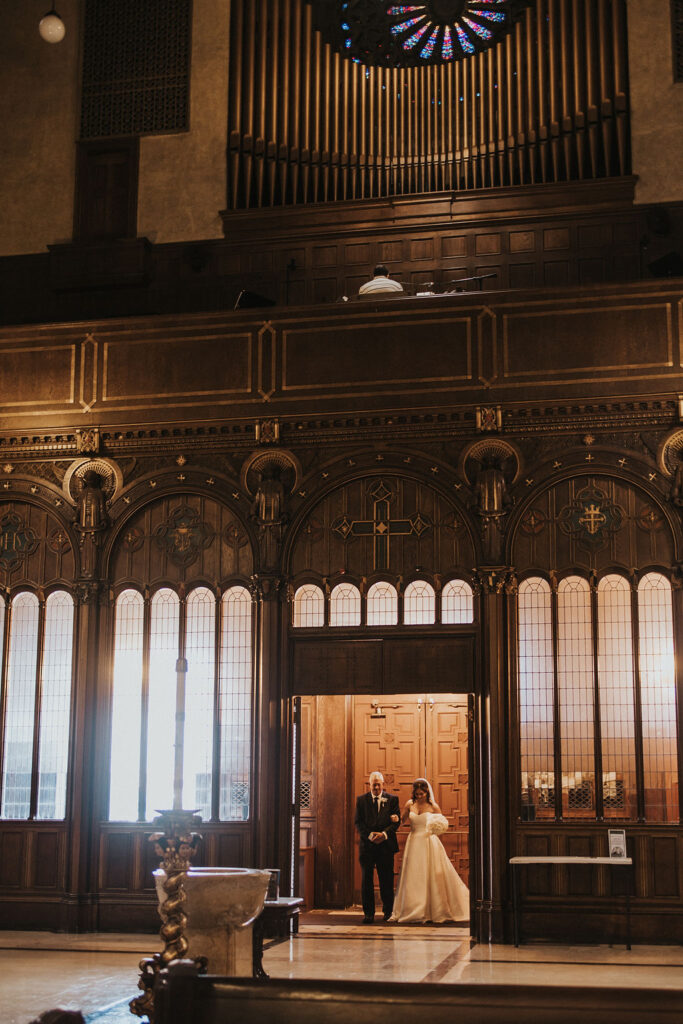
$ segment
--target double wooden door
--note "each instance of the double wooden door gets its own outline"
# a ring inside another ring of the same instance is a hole
[[[468,725],[468,696],[439,693],[375,697],[353,697],[353,747],[354,789],[356,794],[367,791],[370,771],[379,770],[383,774],[387,791],[398,796],[401,809],[412,794],[412,781],[421,776],[431,781],[437,803],[449,821],[449,830],[441,837],[448,855],[464,882],[469,885]],[[395,865],[398,873],[408,831],[405,825],[398,830],[399,852]],[[356,862],[354,882],[354,899],[360,902],[360,869]]]

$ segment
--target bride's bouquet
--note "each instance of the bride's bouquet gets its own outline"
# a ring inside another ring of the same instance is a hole
[[[435,814],[430,814],[426,824],[426,829],[429,834],[436,835],[440,835],[446,832],[448,828],[448,821],[445,815],[433,813]]]

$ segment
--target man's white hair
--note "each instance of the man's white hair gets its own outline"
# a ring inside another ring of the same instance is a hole
[[[381,772],[377,771],[370,772],[369,781],[372,785],[373,779],[378,778],[383,784],[384,778]]]

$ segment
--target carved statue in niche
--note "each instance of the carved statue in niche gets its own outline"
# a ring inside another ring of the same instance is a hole
[[[300,473],[298,461],[289,451],[282,449],[271,449],[266,452],[256,452],[246,462],[242,471],[243,484],[252,496],[250,518],[257,525],[261,557],[261,567],[271,569],[277,566],[286,520],[285,508],[287,496],[292,492]]]
[[[102,479],[99,474],[92,470],[84,472],[82,479],[82,486],[79,504],[79,526],[81,530],[100,530],[105,527],[107,518],[105,497],[102,488]]]
[[[505,515],[510,509],[512,502],[508,492],[506,479],[500,462],[494,455],[487,455],[481,460],[474,484],[474,496],[476,504],[476,510],[479,515],[486,518],[498,518]]]
[[[78,503],[78,521],[76,528],[80,535],[82,576],[91,577],[96,576],[97,564],[97,550],[101,543],[103,534],[108,524],[108,518],[102,476],[93,470],[86,470],[81,479],[81,487]]]
[[[674,474],[670,492],[670,500],[679,507],[683,507],[683,449],[678,454],[678,460]]]
[[[284,524],[285,489],[281,479],[280,466],[272,464],[265,464],[258,474],[258,485],[253,499],[250,517],[255,521],[258,527],[264,566],[272,567],[278,560]]]
[[[259,526],[274,526],[282,524],[285,495],[285,491],[280,474],[280,467],[276,464],[266,464],[259,475],[259,481],[252,505],[251,514]]]
[[[502,562],[505,519],[513,504],[507,484],[516,477],[519,467],[518,455],[507,442],[498,441],[477,442],[464,453],[462,467],[472,490],[471,508],[479,518],[484,551],[485,563],[493,565]]]

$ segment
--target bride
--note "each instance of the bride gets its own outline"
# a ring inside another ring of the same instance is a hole
[[[435,826],[434,816],[441,815],[429,781],[419,778],[413,784],[413,797],[405,804],[400,823],[409,822],[411,830],[406,843],[391,922],[397,923],[420,922],[438,922],[469,919],[469,892],[450,861],[438,835],[430,830],[430,819]]]

